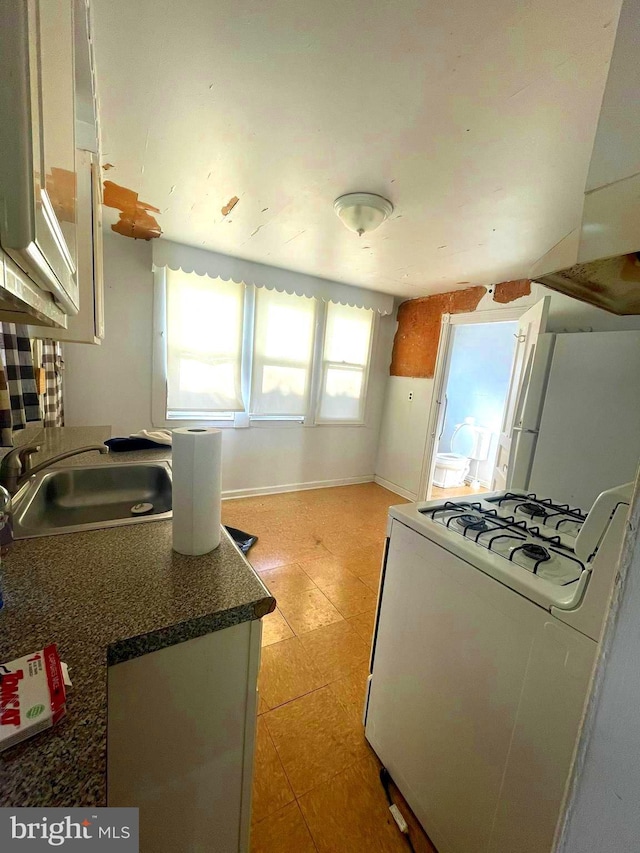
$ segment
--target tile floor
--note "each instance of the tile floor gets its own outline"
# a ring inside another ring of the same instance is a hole
[[[277,611],[264,618],[253,806],[252,853],[405,853],[409,848],[391,818],[378,776],[380,765],[363,735],[362,710],[388,507],[405,501],[373,483],[228,501],[223,503],[223,522],[259,536],[259,540],[250,553],[250,560],[278,601]],[[409,822],[416,853],[434,853],[434,849],[396,790],[396,798]]]

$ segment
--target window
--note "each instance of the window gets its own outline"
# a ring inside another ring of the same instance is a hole
[[[316,319],[316,299],[261,289],[256,290],[251,398],[251,416],[305,416],[308,410]]]
[[[199,419],[221,413],[228,418],[230,412],[244,410],[241,389],[241,365],[244,303],[244,287],[235,283],[169,270],[167,276],[166,313],[167,418]]]
[[[328,303],[323,351],[323,372],[319,411],[319,421],[359,421],[363,420],[367,376],[373,324],[373,311],[332,303]]]
[[[180,423],[219,423],[245,427],[265,421],[296,421],[308,424],[363,423],[375,311],[350,307],[307,296],[301,296],[165,268],[156,269],[153,408],[153,423],[157,426],[174,426]]]

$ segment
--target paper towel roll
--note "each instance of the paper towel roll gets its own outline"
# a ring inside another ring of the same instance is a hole
[[[221,456],[222,430],[211,428],[184,428],[173,429],[172,460],[173,550],[186,555],[202,555],[215,549],[220,542],[221,504]]]

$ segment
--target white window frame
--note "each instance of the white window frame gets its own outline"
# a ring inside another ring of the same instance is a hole
[[[307,414],[288,415],[278,414],[257,414],[251,413],[251,395],[252,383],[249,384],[248,403],[249,419],[251,423],[267,425],[277,423],[304,424],[312,407],[314,380],[316,342],[318,331],[318,314],[320,310],[320,305],[325,305],[322,300],[312,297],[315,303],[314,310],[314,321],[312,349],[312,354],[309,371],[309,378],[306,401]],[[256,288],[252,288],[254,299],[254,311],[251,318],[251,350],[246,353],[253,366],[254,347],[256,331],[255,320],[255,294]],[[290,366],[283,362],[281,366]],[[243,350],[243,360],[246,355]]]
[[[167,326],[166,322],[167,284],[166,267],[158,268],[154,266],[153,321],[152,386],[152,404],[151,421],[153,426],[158,428],[201,427],[225,428],[249,425],[243,423],[244,412],[231,412],[226,416],[215,418],[167,418],[167,349],[166,344]],[[243,327],[243,366],[244,364],[244,325]],[[244,393],[244,375],[242,388]],[[245,295],[245,312],[247,307]]]
[[[252,372],[256,286],[250,285],[245,286],[243,326],[241,388],[246,411],[230,413],[226,417],[210,418],[167,418],[167,389],[166,304],[167,298],[166,267],[154,267],[152,381],[151,410],[151,422],[154,427],[162,428],[197,427],[213,427],[222,429],[253,428],[272,428],[349,426],[361,427],[366,425],[369,404],[368,395],[372,358],[378,333],[378,312],[374,310],[367,362],[364,373],[361,417],[357,420],[332,420],[319,418],[323,382],[327,366],[334,365],[324,361],[324,343],[327,319],[327,302],[317,297],[316,319],[307,414],[291,416],[249,415]],[[337,362],[336,366],[350,367]]]
[[[314,422],[316,426],[365,426],[367,422],[368,407],[369,403],[368,394],[372,359],[378,332],[378,312],[373,311],[371,331],[366,364],[364,368],[361,410],[359,419],[324,419],[320,417],[321,398],[327,370],[331,367],[348,369],[354,367],[360,369],[362,365],[354,365],[343,362],[332,362],[324,359],[324,342],[326,333],[327,317],[327,310],[326,303],[323,303],[323,319],[318,352],[319,363],[316,370],[316,364],[314,359],[314,371],[316,371],[316,383],[314,405]]]

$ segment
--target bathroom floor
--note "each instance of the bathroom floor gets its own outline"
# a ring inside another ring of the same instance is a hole
[[[252,853],[360,853],[405,853],[410,848],[392,820],[378,775],[380,764],[363,735],[362,710],[388,506],[405,500],[375,484],[366,484],[223,501],[223,522],[258,535],[259,541],[249,553],[250,560],[278,601],[277,611],[264,618],[253,808]],[[411,827],[411,837],[416,853],[436,853],[432,845],[395,789],[395,797]]]
[[[490,490],[482,486],[475,488],[469,485],[449,488],[445,489],[432,485],[431,493],[431,499],[436,500],[441,499],[445,500],[454,497],[472,495],[478,495],[489,491]]]

